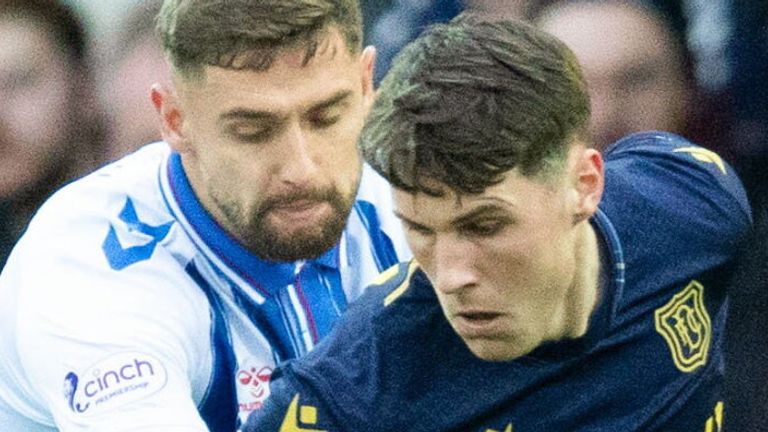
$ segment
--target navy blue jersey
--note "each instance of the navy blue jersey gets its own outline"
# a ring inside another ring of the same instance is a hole
[[[531,432],[554,431],[720,431],[724,414],[721,392],[724,364],[721,350],[727,305],[725,289],[734,256],[751,222],[745,193],[733,170],[712,152],[693,145],[679,137],[662,133],[648,133],[629,136],[606,151],[606,188],[600,208],[591,221],[607,253],[605,268],[609,278],[584,337],[542,345],[526,356],[508,362],[487,362],[474,357],[445,319],[429,282],[416,263],[402,264],[383,274],[379,284],[368,291],[323,344],[303,359],[283,365],[273,377],[272,395],[263,410],[251,416],[245,431],[324,431],[333,432],[424,431]]]

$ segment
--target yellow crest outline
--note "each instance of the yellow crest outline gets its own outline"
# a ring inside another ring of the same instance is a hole
[[[666,304],[655,311],[655,329],[665,339],[670,350],[676,367],[683,372],[689,373],[706,364],[711,338],[711,320],[704,304],[704,285],[693,279],[686,288],[676,295]]]

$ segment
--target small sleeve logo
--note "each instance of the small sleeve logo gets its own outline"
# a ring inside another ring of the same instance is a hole
[[[655,311],[655,327],[657,332],[663,336],[667,343],[671,352],[673,360],[679,370],[689,373],[706,364],[711,338],[711,321],[704,304],[704,287],[697,281],[693,280],[684,290],[677,294],[665,305]]]
[[[167,381],[167,374],[164,365],[156,358],[147,354],[126,352],[113,355],[98,362],[81,373],[69,372],[64,376],[63,395],[71,412],[80,415],[87,415],[102,411],[105,407],[113,407],[142,399],[158,391],[164,387]]]

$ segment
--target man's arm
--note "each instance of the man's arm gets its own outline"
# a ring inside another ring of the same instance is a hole
[[[0,365],[6,378],[12,376],[19,386],[3,384],[0,396],[14,402],[16,410],[42,424],[51,423],[61,431],[169,431],[207,432],[208,428],[201,418],[193,397],[193,386],[206,385],[210,367],[210,345],[205,337],[210,331],[209,308],[203,294],[197,295],[173,258],[162,250],[155,251],[152,262],[141,262],[121,271],[114,271],[90,256],[87,248],[72,250],[73,245],[65,241],[42,246],[33,234],[25,242],[3,272],[0,285],[8,305],[2,312],[4,356]]]

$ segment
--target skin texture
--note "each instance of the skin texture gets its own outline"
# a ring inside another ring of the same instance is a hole
[[[683,60],[674,45],[674,36],[659,19],[639,8],[619,2],[584,3],[572,4],[562,2],[546,12],[537,22],[540,27],[559,38],[572,49],[581,64],[589,88],[592,105],[592,118],[589,126],[597,147],[603,148],[629,133],[654,129],[683,133],[690,92],[683,70]]]
[[[361,160],[355,144],[373,96],[372,81],[374,52],[371,47],[358,54],[351,54],[337,30],[333,29],[321,43],[318,52],[307,65],[302,65],[304,49],[291,48],[279,54],[272,66],[266,71],[232,70],[209,66],[204,69],[205,77],[185,79],[173,76],[174,86],[167,90],[159,86],[154,88],[152,98],[163,121],[163,136],[181,156],[186,173],[201,203],[219,223],[247,248],[265,260],[290,261],[314,257],[329,249],[338,241],[356,193],[361,173]]]
[[[474,354],[484,360],[509,360],[525,355],[544,342],[583,335],[598,296],[597,282],[599,263],[596,235],[587,220],[595,212],[603,190],[603,164],[599,152],[577,144],[570,153],[564,175],[546,182],[524,177],[514,170],[507,173],[503,181],[476,195],[457,195],[449,189],[441,198],[395,190],[394,194],[397,213],[403,221],[410,248],[432,283],[448,321]]]
[[[45,28],[31,20],[0,16],[0,40],[15,42],[0,44],[0,119],[0,198],[14,199],[25,194],[49,176],[63,160],[69,158],[69,143],[76,118],[72,107],[75,97],[76,76],[56,45],[49,37]]]

